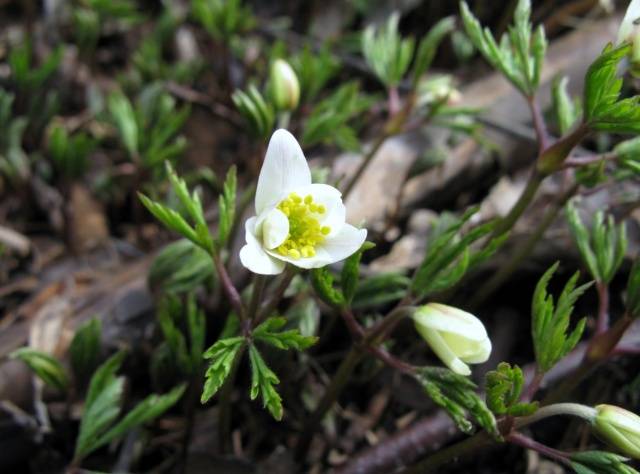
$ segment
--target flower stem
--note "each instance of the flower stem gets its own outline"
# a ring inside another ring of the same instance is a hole
[[[219,254],[213,252],[212,257],[214,264],[217,273],[225,293],[229,299],[230,303],[237,314],[241,322],[246,320],[246,316],[245,309],[242,303],[240,295],[230,278],[226,269],[220,258]]]
[[[541,153],[549,146],[549,137],[546,126],[545,120],[536,97],[534,95],[526,97],[526,99],[531,112],[534,127],[539,147],[539,153]]]
[[[607,283],[598,281],[596,283],[596,287],[598,295],[599,304],[598,307],[598,314],[596,330],[596,334],[601,334],[607,331],[609,324],[609,289]]]
[[[516,419],[514,427],[519,428],[532,424],[549,417],[563,415],[579,417],[589,422],[593,420],[596,414],[596,410],[593,408],[588,406],[575,403],[559,403],[541,407],[532,415]]]
[[[536,441],[518,432],[514,432],[505,438],[507,441],[511,443],[537,452],[547,457],[560,462],[566,465],[570,465],[570,461],[568,455],[562,451],[554,449]]]

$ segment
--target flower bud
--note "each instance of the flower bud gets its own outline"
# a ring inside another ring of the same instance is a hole
[[[616,406],[603,404],[596,407],[596,414],[593,424],[596,435],[609,444],[617,449],[623,454],[632,458],[640,459],[640,417],[631,412]]]
[[[488,359],[491,351],[491,344],[484,326],[480,320],[471,314],[453,307],[436,303],[430,303],[418,309],[412,316],[416,329],[427,342],[438,357],[453,371],[462,375],[470,375],[471,371],[467,364],[483,363]]]
[[[298,79],[293,69],[285,60],[277,59],[272,63],[270,74],[272,96],[276,107],[280,110],[292,110],[296,108],[299,102],[300,94],[300,87]]]

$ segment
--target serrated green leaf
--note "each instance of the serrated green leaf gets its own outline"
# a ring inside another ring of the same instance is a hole
[[[28,365],[31,370],[44,382],[49,386],[61,391],[66,391],[69,385],[69,378],[64,367],[60,361],[49,354],[40,351],[25,347],[17,350],[11,353],[10,358],[19,359]]]
[[[592,227],[590,233],[586,228],[573,204],[569,202],[566,207],[566,214],[570,229],[584,261],[592,276],[596,281],[606,284],[610,283],[617,272],[625,255],[627,246],[626,228],[624,222],[616,226],[611,215],[605,221],[603,211],[597,211],[593,218]]]
[[[244,345],[245,341],[244,337],[228,337],[230,338],[221,339],[212,345],[202,356],[206,359],[213,359],[207,370],[205,375],[206,379],[201,397],[201,402],[206,403],[210,398],[214,396],[224,383],[227,377],[231,371],[236,359],[240,353],[240,349]]]
[[[304,336],[300,334],[299,330],[295,329],[276,332],[283,327],[287,322],[286,318],[280,317],[270,317],[258,326],[252,332],[254,339],[260,340],[277,348],[284,350],[293,349],[299,351],[303,351],[316,343],[318,338],[315,336]]]
[[[124,385],[124,378],[115,376],[123,361],[125,352],[117,352],[99,367],[91,379],[85,402],[85,410],[83,414],[76,443],[74,459],[82,459],[96,448],[96,443],[100,437],[118,417],[121,410],[120,406]]]
[[[528,416],[535,412],[537,408],[537,403],[518,403],[524,384],[524,378],[522,370],[516,365],[512,366],[505,362],[501,362],[498,366],[496,370],[488,372],[485,377],[485,385],[487,405],[492,412],[497,415],[522,416]]]
[[[266,407],[274,418],[278,421],[282,419],[283,413],[282,400],[273,386],[279,384],[279,379],[275,374],[267,365],[254,345],[249,345],[249,353],[251,364],[252,380],[250,394],[250,399],[255,400],[260,394],[263,402],[263,407]]]
[[[367,27],[362,35],[362,51],[367,63],[382,83],[389,88],[397,86],[406,72],[413,56],[414,46],[413,38],[403,39],[398,32],[399,14],[395,11],[389,18],[384,28],[377,29],[373,26]]]
[[[631,48],[630,43],[624,43],[615,47],[611,44],[607,45],[600,56],[590,65],[585,78],[584,103],[585,104],[584,117],[585,122],[595,130],[618,133],[640,133],[640,107],[638,107],[640,96],[636,96],[620,100],[620,95],[623,79],[617,76],[617,68],[621,60],[627,56]]]
[[[571,333],[567,334],[573,307],[576,301],[593,282],[574,288],[579,276],[578,271],[571,277],[565,286],[555,305],[553,296],[548,294],[546,290],[549,280],[558,267],[558,262],[547,270],[538,283],[534,293],[532,305],[532,333],[535,353],[539,371],[543,373],[548,371],[562,358],[575,347],[581,336],[586,322],[585,318],[581,319]]]
[[[492,435],[499,436],[494,416],[479,396],[475,391],[476,387],[474,383],[466,377],[456,374],[448,369],[436,367],[424,367],[417,370],[416,379],[422,386],[427,394],[437,405],[446,410],[461,431],[468,434],[473,431],[473,426],[466,416],[471,417],[475,422]]]

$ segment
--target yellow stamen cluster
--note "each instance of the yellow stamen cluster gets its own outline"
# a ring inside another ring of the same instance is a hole
[[[329,226],[321,226],[318,217],[324,214],[327,211],[324,205],[314,203],[312,195],[308,195],[303,198],[293,191],[289,196],[280,202],[277,208],[287,216],[289,223],[289,233],[286,239],[276,250],[279,254],[295,259],[313,257],[316,253],[315,247],[322,242],[331,230]]]

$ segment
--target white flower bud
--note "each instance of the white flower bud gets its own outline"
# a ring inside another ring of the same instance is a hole
[[[616,406],[603,404],[595,407],[596,411],[596,415],[593,424],[595,432],[601,439],[617,449],[623,454],[632,458],[640,459],[640,417],[631,412]]]
[[[483,363],[488,359],[491,351],[491,344],[484,326],[480,320],[471,314],[453,307],[437,303],[430,303],[418,309],[413,316],[416,329],[427,342],[439,358],[453,371],[462,375],[469,375],[471,371],[467,364]]]
[[[277,59],[272,63],[270,74],[271,87],[274,103],[279,110],[292,110],[296,108],[299,102],[300,94],[300,87],[298,79],[293,69],[285,60]]]

